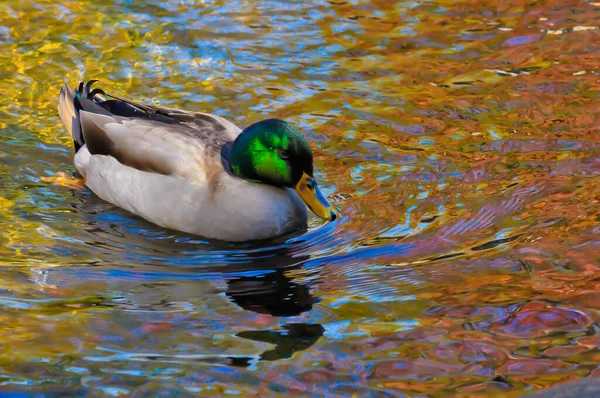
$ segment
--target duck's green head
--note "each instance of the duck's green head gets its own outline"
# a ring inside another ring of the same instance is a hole
[[[324,219],[332,221],[337,217],[333,208],[321,192],[313,175],[313,158],[311,149],[303,135],[283,120],[275,119],[268,119],[253,124],[242,131],[233,144],[231,151],[229,162],[231,170],[234,174],[249,181],[268,184],[279,187],[288,187],[293,188],[310,209],[318,216]]]

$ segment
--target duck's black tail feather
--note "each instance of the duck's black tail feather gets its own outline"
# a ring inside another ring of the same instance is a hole
[[[86,98],[96,102],[100,102],[106,100],[106,95],[103,90],[97,88],[91,91],[91,86],[98,80],[91,80],[86,83],[80,82],[76,91],[67,85],[63,86],[60,91],[58,108],[61,119],[65,127],[72,136],[76,153],[85,143],[80,123],[79,112],[82,108],[80,98]]]

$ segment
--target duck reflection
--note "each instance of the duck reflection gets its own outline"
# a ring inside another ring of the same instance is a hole
[[[314,345],[322,336],[325,330],[323,326],[319,324],[292,323],[284,325],[279,331],[264,330],[239,332],[236,336],[258,342],[266,343],[274,345],[274,348],[268,350],[257,356],[222,356],[200,355],[179,355],[179,356],[137,354],[129,357],[132,359],[177,363],[188,362],[194,362],[227,365],[237,367],[249,367],[260,361],[273,361],[290,358],[297,352],[305,350]]]
[[[311,293],[310,280],[294,278],[291,271],[300,269],[310,256],[294,253],[295,243],[290,243],[293,238],[303,235],[304,231],[263,242],[245,243],[231,243],[208,240],[157,227],[101,200],[86,190],[74,192],[73,208],[84,216],[83,230],[86,235],[80,238],[88,243],[90,250],[99,252],[105,260],[112,260],[112,270],[105,271],[117,274],[121,280],[129,272],[137,283],[129,286],[117,302],[113,300],[112,304],[128,310],[139,310],[163,312],[177,312],[200,295],[222,293],[234,304],[247,311],[283,318],[294,317],[310,311],[318,301]],[[292,322],[279,325],[274,330],[248,330],[237,333],[236,337],[274,345],[274,347],[255,357],[212,357],[200,356],[183,359],[215,363],[223,363],[235,366],[247,366],[256,361],[272,361],[291,357],[294,353],[308,348],[315,344],[324,333],[324,327],[318,324]],[[214,290],[214,279],[225,282],[225,289]],[[177,283],[196,279],[197,283]]]
[[[280,255],[275,258],[263,258],[254,264],[254,268],[268,269],[268,273],[250,276],[242,276],[226,280],[227,285],[226,296],[234,303],[246,310],[278,317],[292,317],[311,310],[318,301],[311,293],[309,284],[293,280],[289,275],[289,271],[299,265],[285,265],[291,261],[295,264],[302,264],[308,259],[308,255],[302,258]],[[298,351],[306,350],[317,342],[323,334],[325,330],[321,324],[295,323],[284,324],[279,330],[267,330],[245,331],[239,332],[236,336],[242,338],[275,345],[275,347],[260,354],[258,360],[265,361],[271,361],[290,358]],[[232,359],[231,365],[242,366],[252,363],[250,359],[246,362],[239,358]],[[276,265],[271,262],[277,261]]]
[[[275,345],[273,349],[263,352],[259,357],[260,360],[271,361],[290,358],[297,352],[305,350],[315,344],[322,336],[325,330],[321,324],[292,323],[283,326],[283,331],[271,331],[267,330],[255,331],[244,331],[237,334],[236,336],[243,338]]]
[[[170,362],[195,361],[245,367],[260,361],[273,361],[292,357],[296,352],[308,349],[318,341],[325,331],[321,324],[299,323],[295,320],[285,324],[286,318],[297,316],[312,310],[318,299],[311,294],[310,278],[297,277],[293,271],[300,269],[310,256],[294,253],[296,243],[290,243],[291,235],[264,242],[233,244],[223,242],[199,240],[195,237],[158,228],[109,205],[85,191],[75,193],[77,200],[73,207],[85,215],[81,239],[91,251],[102,255],[104,263],[44,270],[32,275],[37,283],[51,286],[72,285],[73,281],[92,283],[96,281],[107,284],[120,293],[106,302],[106,306],[118,307],[126,311],[138,311],[179,314],[189,309],[189,303],[196,301],[199,296],[221,294],[243,310],[280,318],[284,321],[266,330],[246,330],[236,333],[237,338],[274,345],[267,350],[252,356],[176,355],[143,355],[145,359]],[[215,283],[224,282],[223,288],[215,289]]]
[[[224,276],[227,287],[224,293],[229,300],[245,310],[284,318],[296,316],[311,310],[318,301],[311,293],[309,285],[296,280],[289,276],[289,271],[298,266],[286,267],[286,261],[280,254],[277,258],[278,265],[272,264],[274,259],[256,258],[256,262],[252,264],[238,264],[228,268]],[[260,361],[273,361],[290,358],[297,352],[305,350],[314,345],[322,337],[325,330],[321,324],[299,323],[292,322],[279,325],[274,330],[248,330],[237,333],[236,337],[262,343],[270,344],[274,346],[258,355],[252,356],[224,356],[194,355],[182,357],[159,356],[145,357],[150,360],[185,362],[198,362],[225,365],[239,367],[248,367]],[[302,259],[289,257],[287,263],[293,260],[294,264],[303,263]],[[227,274],[234,275],[245,275],[228,278]]]
[[[311,295],[309,287],[305,284],[297,283],[291,278],[287,276],[285,271],[281,269],[276,269],[272,272],[259,276],[245,276],[227,280],[226,296],[234,303],[246,310],[278,317],[292,317],[311,310],[317,299]]]

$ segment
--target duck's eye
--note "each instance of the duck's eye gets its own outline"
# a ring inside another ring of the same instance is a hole
[[[288,159],[289,157],[289,153],[288,151],[283,149],[279,149],[278,153],[280,158],[283,159]]]

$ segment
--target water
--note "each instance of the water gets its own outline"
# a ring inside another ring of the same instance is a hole
[[[571,380],[600,374],[599,282],[600,274],[600,128],[598,67],[600,3],[552,1],[404,2],[371,1],[259,2],[64,2],[22,0],[0,5],[0,240],[0,392],[143,396],[178,392],[183,395],[338,396],[514,396]],[[313,146],[320,184],[343,216],[331,225],[312,218],[309,231],[260,243],[226,244],[161,229],[98,199],[91,192],[53,184],[56,176],[73,174],[71,146],[55,111],[60,85],[97,78],[101,88],[139,100],[219,114],[243,127],[266,117],[283,117],[304,131]]]

